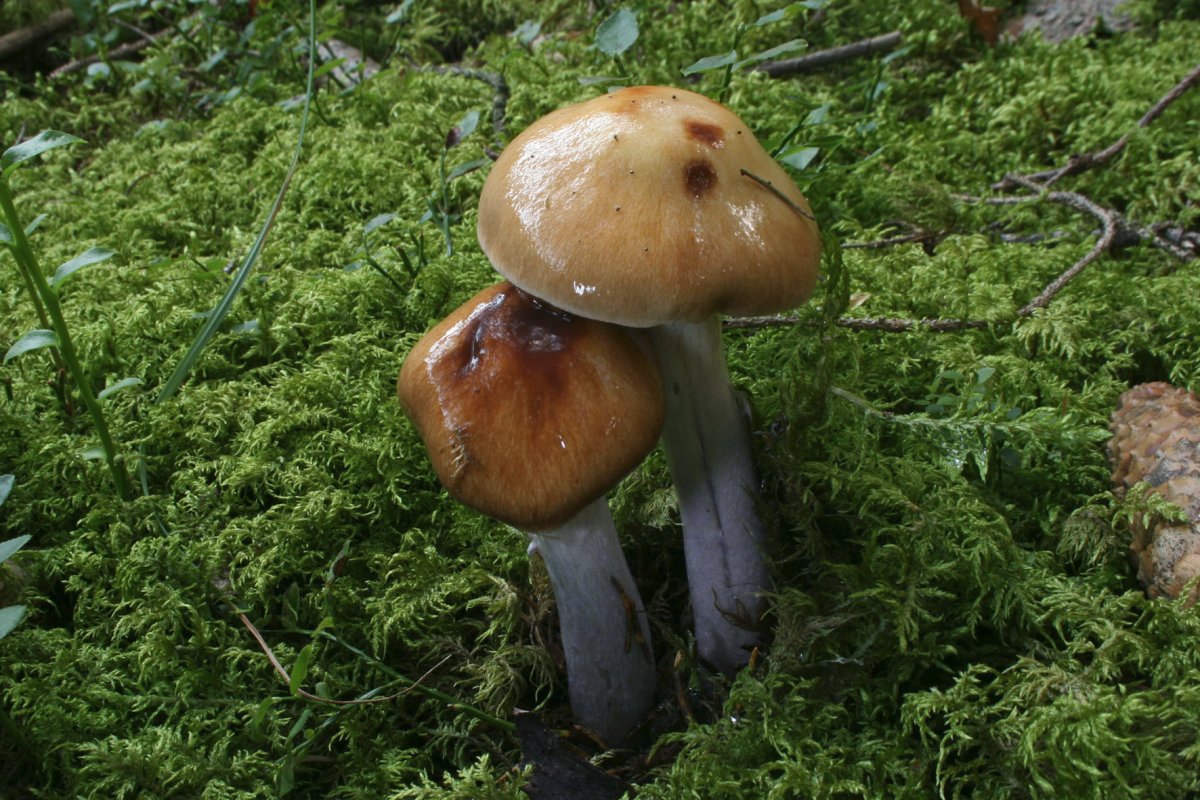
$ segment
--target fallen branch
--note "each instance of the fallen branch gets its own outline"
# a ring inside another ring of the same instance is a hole
[[[787,76],[800,73],[816,71],[834,63],[855,59],[897,47],[902,41],[901,31],[894,31],[845,45],[815,52],[794,58],[760,63],[753,69],[767,73],[772,78]]]
[[[841,244],[843,249],[882,249],[903,244],[912,243],[920,244],[928,251],[946,235],[947,231],[937,231],[917,230],[909,233],[881,239],[862,242],[850,242]]]
[[[985,328],[994,323],[983,320],[975,320],[932,318],[911,319],[878,317],[840,317],[836,323],[838,327],[854,330],[869,330],[896,333],[918,330],[924,330],[932,332],[946,332]],[[755,329],[773,327],[786,327],[801,323],[801,318],[793,315],[780,315],[776,316],[732,317],[723,320],[724,329]],[[818,324],[818,320],[812,319],[811,324]]]
[[[153,33],[147,34],[137,40],[115,47],[106,54],[108,59],[120,59],[139,52],[171,32],[169,28]],[[51,71],[48,76],[52,80],[60,77],[78,72],[102,60],[99,55],[91,55],[67,63]]]
[[[1137,122],[1134,129],[1125,133],[1116,142],[1101,150],[1083,154],[1073,155],[1064,166],[1023,176],[1048,187],[1064,177],[1082,172],[1101,165],[1123,151],[1136,130],[1147,127],[1173,103],[1200,80],[1200,65],[1198,65],[1152,106]],[[1007,191],[1020,185],[1010,174],[991,188],[1001,191]]]
[[[77,20],[74,13],[70,8],[54,12],[39,22],[0,36],[0,60],[5,60],[16,56],[60,32],[73,26]]]
[[[1091,215],[1102,224],[1101,234],[1092,249],[1052,281],[1034,298],[1016,312],[1014,320],[1029,317],[1037,310],[1044,307],[1076,276],[1113,246],[1119,232],[1127,229],[1117,212],[1101,207],[1082,195],[1072,192],[1050,191],[1025,176],[1007,175],[1005,180],[1035,193],[1030,195],[983,198],[960,196],[965,201],[1004,205],[1024,203],[1042,199],[1064,205]],[[986,328],[991,324],[987,320],[930,318],[915,319],[842,317],[837,320],[837,326],[853,330],[866,330],[893,333],[921,330],[932,332],[947,332]],[[801,319],[793,315],[728,318],[723,325],[728,329],[778,327],[797,324]],[[906,241],[918,241],[913,237],[897,237],[892,240],[862,243],[859,247],[881,247]]]
[[[1035,298],[1018,311],[1018,317],[1030,317],[1038,308],[1044,308],[1062,288],[1085,268],[1110,249],[1117,235],[1120,219],[1117,213],[1099,206],[1083,196],[1073,192],[1045,191],[1045,187],[1019,175],[1008,175],[1005,179],[1039,194],[1027,199],[1043,197],[1048,201],[1059,203],[1091,215],[1102,224],[1102,233],[1091,250],[1055,279]]]

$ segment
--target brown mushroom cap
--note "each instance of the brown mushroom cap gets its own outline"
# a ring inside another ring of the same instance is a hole
[[[655,446],[664,418],[662,387],[657,365],[638,332],[563,312],[505,282],[480,292],[425,335],[406,358],[397,383],[399,399],[427,445],[437,475],[455,499],[486,514],[529,532],[559,526],[610,489]]]
[[[492,168],[481,193],[477,234],[481,245],[498,271],[519,287],[571,312],[626,325],[649,326],[671,321],[700,321],[714,313],[763,314],[789,309],[808,300],[817,278],[821,240],[816,225],[742,170],[764,179],[807,213],[810,206],[783,169],[767,154],[744,123],[725,107],[699,94],[669,87],[642,86],[623,89],[553,112],[532,124],[509,144]]]

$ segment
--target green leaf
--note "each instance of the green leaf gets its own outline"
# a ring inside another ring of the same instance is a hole
[[[913,47],[909,45],[897,49],[885,56],[880,61],[880,65],[886,65],[897,59],[901,58],[907,55],[912,51]]]
[[[627,50],[637,41],[639,33],[637,18],[635,14],[623,6],[606,19],[597,27],[595,35],[595,47],[609,56],[619,56]]]
[[[36,217],[26,225],[24,231],[27,236],[31,234],[40,227],[41,223],[49,216],[43,212]]]
[[[323,63],[314,73],[314,78],[318,79],[331,72],[343,65],[348,60],[344,57],[339,57]]]
[[[0,243],[10,246],[14,246],[15,242],[13,238],[10,230],[4,223],[0,222]]]
[[[302,684],[307,675],[313,654],[313,645],[310,643],[303,648],[298,655],[294,666],[291,673],[289,685],[290,692],[294,695],[298,694]]]
[[[57,287],[67,278],[82,268],[88,266],[105,261],[115,255],[115,251],[100,247],[93,247],[78,256],[64,263],[57,268],[54,274],[49,280],[50,285]]]
[[[299,717],[290,729],[284,741],[285,746],[290,747],[292,742],[304,729],[312,715],[312,711],[311,707],[305,707]]]
[[[3,504],[9,494],[14,483],[14,476],[11,474],[0,475],[0,505],[4,505]]]
[[[750,64],[774,59],[780,56],[806,49],[807,47],[807,41],[800,39],[794,39],[777,46],[750,56],[736,64],[738,68]]]
[[[7,149],[0,157],[0,167],[4,172],[8,172],[10,168],[53,149],[78,142],[84,142],[81,138],[55,130],[45,130],[33,138]]]
[[[460,140],[469,136],[476,131],[480,117],[480,112],[477,110],[472,110],[467,112],[461,120],[454,126],[458,129]]]
[[[682,70],[682,74],[686,76],[705,71],[721,68],[735,63],[737,59],[737,51],[731,51],[724,54],[705,57],[700,59],[691,65]]]
[[[761,16],[747,27],[753,28],[762,27],[785,19],[794,6],[788,6]]]
[[[250,730],[258,734],[263,733],[263,726],[267,716],[275,702],[275,698],[271,697],[266,697],[260,703],[248,726]]]
[[[227,49],[221,48],[217,50],[198,66],[198,70],[202,72],[209,72],[221,62],[224,60],[228,53]]]
[[[365,224],[363,229],[364,236],[368,236],[376,230],[396,218],[397,214],[393,213],[384,213],[374,217]]]
[[[804,123],[807,126],[815,126],[824,123],[827,118],[832,104],[826,103],[812,110],[808,115]]]
[[[0,562],[8,560],[26,544],[31,538],[28,534],[17,537],[0,542]]]
[[[627,78],[608,76],[579,76],[577,79],[580,84],[584,86],[588,86],[601,83],[620,84],[622,85],[627,82]]]
[[[533,20],[526,20],[517,27],[511,35],[523,46],[530,46],[541,32],[542,22]]]
[[[820,148],[814,147],[803,147],[789,152],[780,158],[782,162],[798,170],[804,170],[816,157],[820,152]]]
[[[135,377],[128,377],[122,379],[100,391],[97,396],[98,400],[103,400],[111,395],[123,390],[143,383],[142,379]]]
[[[481,168],[491,163],[489,158],[484,157],[456,166],[447,174],[446,179],[447,182],[451,181],[468,173]]]
[[[289,752],[283,758],[280,764],[279,772],[276,778],[276,794],[281,797],[288,795],[294,787],[294,765],[295,757],[293,753]]]
[[[105,452],[102,446],[97,445],[95,446],[91,446],[79,452],[82,459],[89,461],[95,461],[103,459],[105,456]]]
[[[405,0],[385,18],[385,24],[394,24],[403,21],[416,0]]]
[[[0,638],[4,637],[14,629],[20,622],[24,615],[25,609],[24,605],[16,605],[3,608],[0,608]]]
[[[4,363],[8,363],[12,359],[31,351],[47,347],[57,347],[58,339],[54,331],[43,329],[35,329],[24,334],[8,351],[4,357]]]

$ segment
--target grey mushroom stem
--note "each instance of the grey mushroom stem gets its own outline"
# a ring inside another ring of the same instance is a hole
[[[698,656],[723,673],[732,674],[749,660],[750,652],[761,640],[758,630],[770,581],[764,556],[766,533],[756,507],[757,474],[753,458],[748,421],[735,396],[724,357],[719,322],[715,315],[701,323],[670,323],[649,329],[662,368],[666,398],[666,420],[661,439],[679,502]]]
[[[555,596],[568,675],[568,692],[575,720],[611,745],[622,744],[652,708],[656,678],[650,635],[644,607],[628,567],[605,498],[592,502],[565,524],[552,529],[528,533],[533,548],[540,553],[547,568]]]

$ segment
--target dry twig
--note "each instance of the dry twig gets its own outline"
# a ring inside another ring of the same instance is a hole
[[[137,40],[119,46],[108,52],[108,59],[120,59],[138,52],[144,49],[169,33],[173,29],[167,28],[154,33],[147,34]],[[67,63],[51,71],[48,76],[51,79],[78,72],[95,63],[99,63],[102,59],[97,55],[91,55]]]
[[[391,695],[380,697],[365,697],[353,700],[337,700],[319,696],[297,687],[296,694],[307,700],[335,706],[350,706],[389,702],[404,696],[422,684],[427,677],[449,660],[451,656],[447,657],[433,666],[414,682],[404,689]],[[237,616],[251,633],[277,673],[290,686],[291,678],[287,670],[280,662],[262,635],[244,613],[238,612]]]
[[[18,55],[60,32],[69,28],[75,24],[76,20],[74,12],[68,8],[52,13],[37,23],[9,32],[0,37],[0,60],[11,58]]]
[[[1115,210],[1103,207],[1078,192],[1052,191],[1048,188],[1059,179],[1102,165],[1124,149],[1134,131],[1129,131],[1104,150],[1073,156],[1065,166],[1028,175],[1009,173],[992,187],[998,190],[1026,189],[1030,194],[1001,196],[988,198],[960,195],[961,200],[999,205],[1007,205],[1043,201],[1061,204],[1090,215],[1101,223],[1101,230],[1094,247],[1047,285],[1038,295],[1016,311],[1013,321],[1031,316],[1039,309],[1045,308],[1062,289],[1088,266],[1116,245],[1146,241],[1184,262],[1195,258],[1200,247],[1200,233],[1168,230],[1162,225],[1145,226],[1130,222]],[[987,328],[991,323],[984,320],[926,318],[920,319],[843,317],[837,321],[838,326],[853,330],[871,330],[887,332],[904,332],[916,330],[944,332]],[[1138,121],[1135,128],[1145,128],[1189,89],[1200,81],[1200,64],[1164,95]],[[723,323],[727,329],[738,329],[789,326],[799,323],[800,318],[794,315],[728,318]],[[922,242],[929,234],[917,232],[877,241],[845,244],[846,248],[875,249],[912,242]]]
[[[1102,233],[1091,250],[1044,288],[1041,293],[1017,312],[1018,317],[1030,317],[1038,308],[1044,308],[1062,288],[1085,268],[1110,249],[1117,235],[1120,219],[1119,215],[1108,209],[1099,206],[1080,194],[1071,192],[1045,191],[1045,187],[1023,176],[1010,174],[1004,179],[1040,194],[1016,199],[1023,201],[1033,200],[1041,197],[1048,201],[1062,204],[1089,214],[1096,218],[1102,224]]]
[[[894,48],[902,42],[902,35],[900,31],[895,31],[858,41],[850,44],[811,53],[795,58],[763,62],[754,69],[767,73],[771,78],[782,77],[805,72],[813,72],[835,63],[869,55]]]
[[[1121,152],[1125,148],[1136,129],[1145,128],[1159,116],[1173,103],[1200,80],[1200,64],[1198,64],[1147,111],[1137,122],[1134,130],[1128,131],[1112,144],[1101,150],[1089,153],[1073,155],[1065,166],[1030,174],[1025,177],[1049,187],[1062,178],[1100,166]],[[1002,192],[1010,190],[1021,184],[1013,181],[1011,175],[991,187]]]

